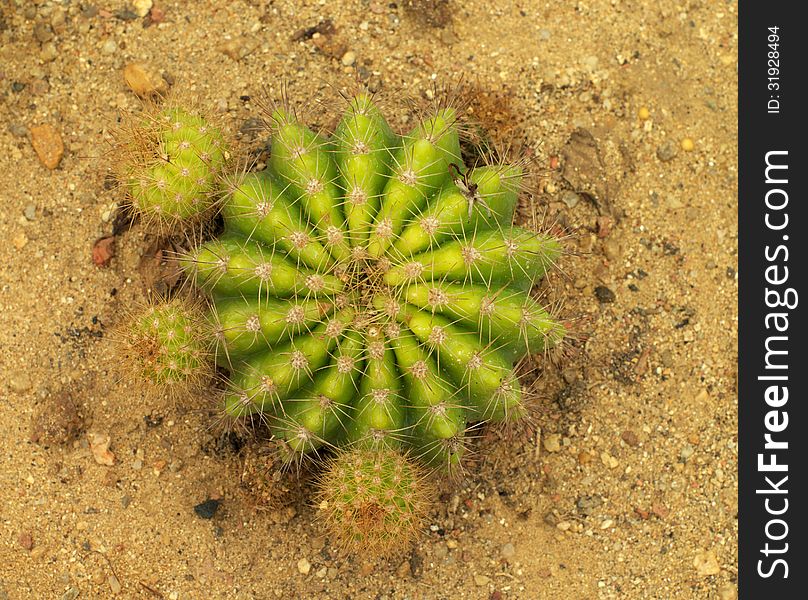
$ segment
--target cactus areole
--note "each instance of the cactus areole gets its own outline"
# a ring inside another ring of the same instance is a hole
[[[468,168],[462,161],[455,109],[437,108],[401,137],[393,132],[368,94],[355,96],[331,136],[313,132],[288,111],[273,112],[270,160],[266,169],[231,178],[222,191],[223,234],[194,248],[182,262],[188,274],[211,299],[217,363],[231,374],[223,409],[234,418],[257,418],[267,423],[293,456],[341,446],[400,449],[432,465],[450,467],[460,462],[469,423],[518,419],[526,411],[514,364],[527,353],[540,352],[562,339],[565,330],[529,292],[562,251],[558,239],[512,225],[522,173],[520,167],[500,164]]]

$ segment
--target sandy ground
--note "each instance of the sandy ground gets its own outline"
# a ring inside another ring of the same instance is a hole
[[[429,2],[241,0],[159,1],[145,21],[116,0],[94,2],[2,0],[0,26],[0,336],[0,598],[365,598],[456,599],[735,598],[737,546],[736,406],[737,256],[736,2],[597,0],[578,2]],[[200,96],[235,134],[257,112],[255,97],[278,94],[285,78],[291,98],[306,102],[335,97],[331,88],[361,78],[383,93],[424,96],[434,83],[466,78],[476,90],[469,99],[481,122],[536,152],[542,169],[532,206],[571,232],[570,250],[547,288],[580,332],[563,361],[539,361],[537,431],[517,437],[490,431],[474,444],[478,456],[463,479],[445,489],[422,541],[407,554],[380,561],[340,555],[322,536],[303,493],[292,493],[289,507],[261,511],[240,483],[244,460],[238,440],[218,438],[205,407],[154,401],[116,380],[110,367],[110,329],[144,294],[140,258],[155,240],[137,226],[117,237],[116,255],[106,269],[92,264],[93,241],[113,232],[109,206],[121,197],[105,180],[109,132],[122,110],[137,110],[139,101],[123,82],[123,67],[136,60]],[[33,150],[31,127],[51,124],[66,148],[58,168],[49,171]],[[77,439],[62,445],[41,436],[42,415],[74,428]],[[88,447],[87,433],[110,435],[113,466],[97,465]],[[201,519],[192,508],[209,497],[222,500],[214,519]]]

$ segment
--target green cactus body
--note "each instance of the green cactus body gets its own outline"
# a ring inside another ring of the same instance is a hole
[[[320,232],[332,255],[339,259],[344,259],[350,256],[341,204],[341,194],[337,184],[337,167],[333,157],[333,151],[328,141],[298,122],[294,116],[277,110],[273,117],[276,124],[271,143],[270,166],[272,172],[288,185],[294,199],[299,201],[313,224]]]
[[[138,214],[168,226],[197,217],[210,209],[216,199],[218,179],[225,164],[226,150],[221,132],[210,124],[201,116],[181,108],[176,107],[165,109],[153,116],[139,128],[142,133],[128,142],[124,152],[136,155],[137,159],[127,162],[122,178],[127,183],[132,206]]]
[[[454,109],[443,109],[417,127],[404,138],[402,147],[393,153],[393,170],[383,190],[380,209],[375,219],[368,247],[369,254],[373,257],[381,257],[389,245],[395,241],[404,225],[451,177],[449,165],[461,163],[458,131],[455,124],[456,115]]]
[[[454,110],[442,108],[402,138],[395,136],[368,95],[360,95],[352,101],[331,138],[312,132],[285,113],[277,112],[268,171],[243,176],[221,201],[226,233],[193,249],[182,262],[191,278],[212,297],[217,345],[216,362],[231,373],[223,409],[232,417],[260,417],[295,458],[327,448],[348,446],[362,453],[405,452],[431,465],[455,466],[461,461],[469,422],[514,420],[524,413],[522,391],[513,366],[524,354],[546,350],[562,338],[565,329],[528,293],[562,251],[558,240],[511,225],[522,169],[505,165],[466,169],[461,160]]]
[[[469,187],[464,182],[450,183],[444,187],[429,205],[404,230],[394,247],[402,256],[408,256],[428,249],[452,236],[511,224],[515,209],[521,171],[516,167],[503,168],[491,166],[472,170],[468,178]],[[470,202],[469,193],[474,194]]]
[[[336,163],[341,177],[341,186],[344,192],[343,206],[345,210],[351,245],[362,246],[366,243],[372,221],[379,207],[381,195],[387,182],[392,162],[391,150],[398,143],[395,135],[367,94],[361,94],[354,99],[335,130]]]

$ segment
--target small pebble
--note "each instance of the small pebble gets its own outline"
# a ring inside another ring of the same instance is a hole
[[[694,150],[695,146],[694,141],[690,138],[684,138],[681,142],[681,146],[682,150],[686,152],[690,152]]]
[[[720,574],[720,568],[716,556],[712,551],[704,551],[697,554],[694,558],[693,565],[699,575],[704,577]]]
[[[305,557],[300,559],[297,563],[297,569],[301,575],[308,575],[311,570],[311,564]]]
[[[665,162],[669,161],[676,157],[677,153],[677,149],[675,144],[670,140],[668,140],[658,147],[656,153],[659,160]]]
[[[34,35],[37,40],[38,41],[43,44],[48,42],[53,39],[54,36],[51,28],[47,23],[38,22],[34,27]]]
[[[509,542],[503,545],[500,551],[501,555],[504,559],[509,560],[513,558],[515,554],[515,548],[513,544]]]
[[[27,236],[21,232],[14,235],[12,241],[14,245],[17,250],[22,250],[27,244],[29,240]]]
[[[614,238],[609,238],[603,242],[603,252],[606,258],[610,261],[615,261],[619,259],[621,255],[621,250],[619,242]]]
[[[576,503],[576,507],[581,514],[585,516],[589,516],[595,512],[603,503],[602,497],[598,495],[584,495],[579,498]]]
[[[30,128],[31,138],[32,145],[39,159],[44,166],[51,170],[55,169],[59,164],[64,154],[64,145],[59,131],[52,124],[43,124]]]
[[[111,592],[116,595],[122,591],[122,587],[117,577],[113,573],[107,579]]]
[[[196,515],[203,519],[212,519],[215,515],[219,508],[221,501],[216,499],[211,499],[209,498],[203,502],[194,506],[194,511]]]
[[[353,66],[356,61],[356,54],[352,51],[348,51],[342,56],[341,61],[344,66]]]
[[[491,581],[489,577],[484,575],[476,574],[478,575],[474,575],[474,580],[476,585],[482,587],[488,585]]]
[[[567,207],[571,209],[575,207],[580,201],[580,196],[573,191],[569,190],[563,192],[561,196],[561,201],[568,206]]]
[[[49,42],[44,44],[41,52],[40,53],[40,58],[45,62],[51,62],[56,59],[60,55],[54,43]]]
[[[659,503],[654,503],[651,508],[651,512],[660,519],[664,519],[668,517],[671,511],[664,505]]]
[[[20,123],[9,123],[7,128],[10,133],[16,137],[26,137],[28,134],[28,128],[24,125]]]
[[[80,590],[77,588],[71,586],[71,587],[61,595],[59,600],[75,600],[80,594]]]
[[[36,217],[36,206],[33,204],[28,204],[24,209],[23,213],[27,221],[34,221]]]
[[[597,286],[594,291],[596,297],[599,302],[603,304],[607,303],[611,303],[615,302],[616,298],[615,294],[612,290],[605,286]]]
[[[650,112],[648,108],[644,106],[639,108],[638,112],[638,116],[640,120],[645,121],[649,119],[650,117]]]
[[[221,52],[232,59],[237,61],[244,57],[246,53],[244,44],[244,40],[241,36],[227,41],[219,47],[220,52]]]
[[[639,444],[639,440],[638,436],[634,431],[630,430],[625,430],[621,435],[621,439],[628,445],[632,447],[637,447]]]
[[[167,87],[166,81],[157,73],[145,65],[137,63],[130,63],[124,69],[123,76],[128,87],[139,97],[148,97],[157,94],[161,94],[165,92]]]
[[[594,71],[597,66],[599,60],[595,55],[591,55],[584,58],[582,62],[590,71]]]
[[[680,459],[685,462],[695,453],[693,448],[689,443],[682,448],[680,452]]]
[[[613,469],[619,466],[619,461],[613,456],[606,452],[602,452],[600,456],[602,464],[608,468]]]
[[[20,371],[12,372],[8,379],[8,386],[13,393],[23,393],[29,390],[32,385],[32,381],[28,373]]]
[[[677,195],[671,195],[666,197],[666,204],[669,209],[676,210],[684,207],[685,205]]]
[[[140,17],[144,17],[148,14],[151,9],[153,5],[153,0],[133,0],[133,6],[134,12]]]
[[[412,574],[411,567],[409,560],[404,560],[398,567],[396,571],[397,576],[402,579],[409,577]]]
[[[32,535],[29,531],[25,531],[20,534],[18,538],[18,542],[24,549],[28,551],[32,550],[33,546],[33,539]]]
[[[91,452],[96,463],[100,465],[111,466],[115,465],[115,454],[109,450],[111,441],[111,437],[107,434],[88,432],[87,438]]]
[[[113,54],[117,51],[118,47],[117,43],[114,40],[110,39],[105,41],[101,48],[101,52],[104,54],[109,55]]]
[[[543,444],[546,451],[553,453],[561,451],[560,438],[559,434],[550,434],[544,437]]]

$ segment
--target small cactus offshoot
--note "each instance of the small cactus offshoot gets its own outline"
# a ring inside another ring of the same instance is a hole
[[[121,352],[117,357],[120,368],[132,373],[134,381],[142,382],[150,393],[179,397],[200,389],[209,383],[212,373],[211,347],[212,343],[210,332],[204,325],[204,319],[195,308],[178,299],[151,305],[121,326],[119,333]]]
[[[222,132],[198,111],[186,108],[172,101],[165,107],[151,110],[124,129],[116,149],[120,163],[118,177],[127,190],[128,201],[134,213],[166,230],[193,219],[197,219],[209,211],[218,197],[218,182],[225,164],[227,152]]]
[[[406,546],[420,531],[428,511],[432,489],[419,466],[399,453],[388,449],[361,449],[339,454],[328,463],[320,478],[318,500],[321,518],[336,544],[354,551],[383,555]]]

